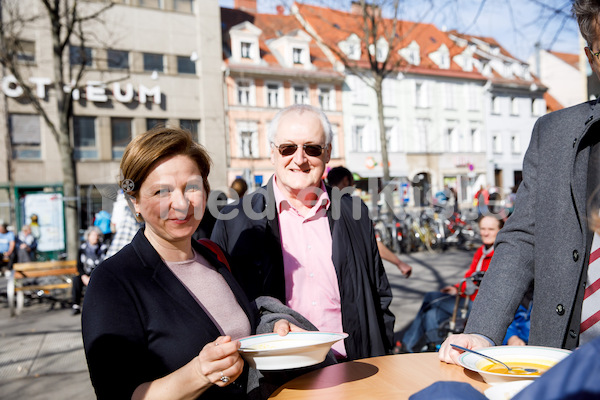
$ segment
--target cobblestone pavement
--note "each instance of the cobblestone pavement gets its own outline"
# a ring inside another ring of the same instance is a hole
[[[18,317],[10,317],[5,295],[0,303],[0,397],[4,400],[36,400],[65,399],[90,400],[95,398],[87,370],[83,349],[79,316],[72,316],[70,310],[57,308],[50,310],[48,303],[34,303],[24,308],[23,313]],[[439,254],[422,252],[399,256],[414,268],[410,279],[405,279],[393,265],[386,262],[385,266],[394,295],[392,310],[396,316],[395,330],[399,339],[403,331],[415,316],[425,293],[459,281],[469,265],[473,252],[452,250]],[[0,278],[0,293],[5,294],[6,282],[5,278]]]

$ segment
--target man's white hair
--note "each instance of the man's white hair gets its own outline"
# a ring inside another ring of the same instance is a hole
[[[275,116],[271,122],[268,129],[268,137],[269,143],[274,143],[281,118],[289,113],[294,112],[301,114],[305,112],[314,113],[319,118],[325,137],[325,146],[331,144],[332,140],[332,134],[331,125],[326,115],[321,109],[310,105],[299,104],[295,104],[279,111]]]

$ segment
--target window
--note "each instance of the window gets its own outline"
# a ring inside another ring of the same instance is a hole
[[[98,159],[97,140],[96,138],[95,117],[87,117],[73,116],[73,130],[74,156],[76,160],[89,159]]]
[[[331,158],[339,158],[340,156],[338,140],[339,130],[339,125],[335,124],[331,125],[332,134],[332,138],[331,145],[332,145],[331,152]]]
[[[38,115],[30,114],[9,114],[9,126],[12,148],[12,155],[14,159],[41,159],[41,150],[40,143],[41,141],[40,120]]]
[[[500,98],[497,96],[492,96],[492,113],[495,114],[499,115],[501,110],[500,109]]]
[[[415,103],[417,108],[425,108],[429,107],[429,103],[428,86],[426,82],[415,82]]]
[[[355,75],[350,75],[349,80],[350,88],[352,92],[352,98],[354,104],[367,104],[368,100],[368,94],[367,92],[368,88],[366,84],[359,76]]]
[[[238,156],[241,158],[259,158],[258,149],[258,135],[257,124],[252,122],[243,122],[238,124]]]
[[[196,74],[196,66],[195,62],[191,60],[192,59],[188,56],[177,56],[177,61],[178,73],[185,74]]]
[[[71,65],[79,65],[92,66],[92,49],[87,47],[73,46],[69,46],[70,62]]]
[[[444,84],[445,92],[445,108],[448,109],[452,110],[456,109],[455,95],[454,84],[450,83],[446,83]]]
[[[385,134],[387,142],[387,148],[389,152],[396,152],[400,151],[399,140],[399,136],[396,131],[398,130],[393,126],[387,126],[386,124],[385,129]]]
[[[147,53],[143,53],[143,62],[145,71],[155,71],[162,72],[164,71],[163,56],[162,54]]]
[[[267,91],[267,106],[273,108],[277,108],[282,106],[282,101],[281,97],[280,92],[281,85],[274,83],[270,83],[266,85]]]
[[[173,0],[173,9],[176,11],[181,12],[192,13],[193,11],[193,4],[194,0]]]
[[[447,123],[446,134],[446,152],[459,152],[459,143],[460,139],[458,136],[458,130],[455,122],[451,121]]]
[[[129,69],[129,52],[127,51],[116,50],[108,49],[107,52],[108,63],[108,67],[114,69]]]
[[[359,60],[361,55],[361,48],[360,43],[353,42],[349,42],[347,45],[347,55],[349,59],[354,60]]]
[[[470,151],[476,152],[480,152],[481,150],[481,138],[480,129],[476,127],[472,127],[470,130],[470,138],[469,143],[471,147]]]
[[[112,152],[112,159],[120,159],[123,155],[125,148],[129,143],[132,137],[132,119],[128,118],[111,118],[111,130]]]
[[[394,80],[392,79],[387,78],[382,80],[382,96],[383,104],[386,106],[393,106],[395,105],[395,101]]]
[[[181,128],[188,130],[192,135],[193,140],[197,142],[199,142],[199,138],[198,134],[199,130],[199,125],[200,121],[198,120],[190,120],[182,119],[181,118],[180,123]]]
[[[308,93],[307,87],[298,85],[293,87],[294,100],[294,104],[309,104]]]
[[[511,100],[511,115],[516,116],[520,115],[519,114],[519,103],[518,98],[514,97],[512,97]]]
[[[158,126],[162,127],[166,127],[167,120],[165,119],[147,118],[146,121],[146,130],[150,130]]]
[[[238,80],[237,85],[238,105],[251,105],[252,101],[251,94],[251,85],[249,81],[239,81]]]
[[[299,48],[293,48],[293,63],[296,64],[303,64],[303,49]]]
[[[333,96],[333,91],[331,88],[327,87],[319,87],[319,103],[320,107],[324,110],[334,110],[335,108],[335,104]]]
[[[512,153],[516,153],[517,154],[521,152],[519,138],[517,134],[513,134],[512,136],[511,134],[511,149]]]
[[[354,152],[360,152],[366,150],[364,145],[365,143],[365,125],[354,125],[352,131],[352,148]]]
[[[32,63],[35,62],[35,42],[27,40],[19,40],[18,43],[17,55],[17,59],[20,61]]]
[[[243,58],[250,59],[252,58],[252,54],[251,52],[252,48],[252,44],[248,42],[241,42],[241,57]]]
[[[417,136],[416,145],[416,152],[428,152],[428,148],[427,141],[428,143],[429,120],[427,119],[417,119],[416,124],[416,132]]]
[[[161,0],[138,0],[139,3],[138,3],[140,7],[153,8],[157,9],[161,8]]]
[[[501,153],[502,151],[501,141],[499,133],[495,135],[493,135],[492,140],[492,148],[495,154],[496,153]]]
[[[480,94],[478,85],[470,84],[467,86],[468,96],[467,94],[468,102],[468,109],[472,111],[476,111],[480,109]]]

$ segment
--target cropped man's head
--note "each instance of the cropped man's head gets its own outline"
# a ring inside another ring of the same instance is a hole
[[[600,78],[600,26],[599,22],[600,12],[600,0],[575,0],[572,7],[572,11],[578,23],[581,34],[587,44],[585,51],[591,67],[595,74]]]

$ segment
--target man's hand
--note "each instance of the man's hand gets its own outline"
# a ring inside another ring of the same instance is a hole
[[[487,347],[492,347],[489,341],[480,335],[468,334],[456,334],[448,337],[442,344],[438,354],[440,361],[452,364],[459,364],[458,360],[462,352],[452,347],[451,344],[455,344],[470,349],[475,349]]]

